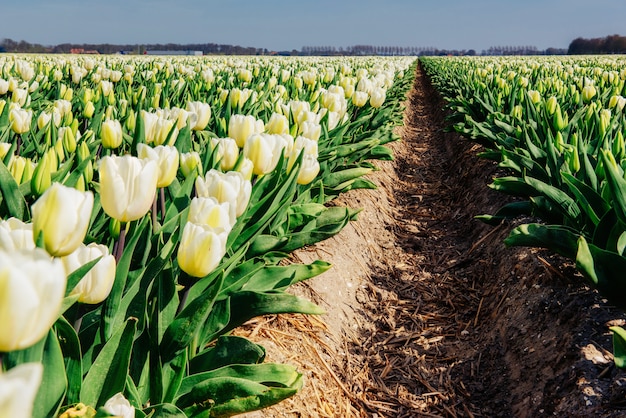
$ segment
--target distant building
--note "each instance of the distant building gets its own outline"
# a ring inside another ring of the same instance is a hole
[[[182,55],[195,56],[199,56],[203,55],[203,51],[191,50],[173,50],[169,51],[165,50],[148,50],[144,52],[144,54],[149,55]]]

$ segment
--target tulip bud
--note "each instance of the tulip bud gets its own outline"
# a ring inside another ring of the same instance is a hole
[[[62,302],[65,292],[67,278],[61,260],[51,258],[46,252],[38,248],[34,249],[8,252],[0,250],[0,302],[0,352],[8,352],[28,348],[43,338],[48,332],[59,316]]]
[[[539,91],[535,90],[529,90],[528,93],[527,92],[529,98],[533,104],[537,104],[540,103],[541,99],[541,94]]]
[[[594,86],[592,85],[588,85],[584,87],[583,86],[582,93],[583,101],[587,103],[588,102],[596,95],[596,90]]]
[[[83,277],[70,293],[70,295],[79,295],[78,302],[88,304],[96,304],[104,301],[111,291],[115,279],[116,269],[116,264],[114,256],[110,254],[107,246],[100,244],[92,243],[88,245],[81,245],[73,252],[61,258],[66,272],[68,275],[87,263],[96,259],[102,257]]]
[[[512,116],[517,119],[521,119],[523,114],[523,110],[521,105],[517,105],[513,107],[512,112]]]
[[[50,151],[46,152],[40,160],[35,169],[31,181],[31,189],[37,196],[41,196],[51,185],[51,173],[52,175],[51,166],[52,162],[50,158]]]
[[[32,417],[35,398],[41,384],[43,373],[43,364],[32,362],[30,363],[23,363],[16,366],[4,373],[0,373],[0,387],[2,390],[0,393],[0,409],[4,417]]]
[[[205,129],[209,122],[211,117],[211,108],[209,104],[204,102],[196,101],[191,101],[187,103],[187,111],[194,113],[197,117],[195,124],[190,128],[193,130],[201,130]]]
[[[122,144],[123,138],[123,133],[121,123],[117,120],[112,119],[108,119],[102,123],[101,131],[100,133],[103,147],[109,149],[113,149],[118,148]]]
[[[100,197],[103,210],[111,217],[123,222],[129,222],[143,217],[149,210],[155,197],[158,178],[158,167],[155,161],[141,159],[128,155],[122,156],[106,156],[102,158],[99,165],[100,185]]]
[[[90,119],[93,117],[95,110],[95,106],[92,101],[88,101],[85,105],[82,113],[84,118]]]
[[[202,167],[202,163],[200,157],[198,153],[194,151],[187,153],[180,153],[180,161],[179,165],[182,173],[185,178],[188,178],[190,175],[195,177],[199,175],[203,172]]]
[[[553,116],[553,125],[555,129],[555,130],[559,131],[565,129],[565,128],[568,124],[568,115],[561,112],[561,108],[558,104],[555,112]]]
[[[187,221],[184,227],[178,250],[177,257],[179,267],[186,273],[191,276],[200,278],[205,276],[212,272],[219,264],[226,252],[226,241],[228,236],[226,232],[218,232],[212,228],[206,225],[198,225]]]
[[[8,153],[11,148],[11,144],[9,143],[4,142],[0,142],[0,160],[4,160],[4,159]]]
[[[549,115],[553,115],[556,111],[558,104],[557,98],[555,96],[551,96],[546,102],[545,106],[547,111]]]
[[[85,238],[90,221],[94,201],[93,192],[82,192],[55,182],[42,195],[31,207],[33,223],[33,238],[36,243],[42,233],[44,247],[48,253],[54,256],[63,256],[75,251]]]
[[[58,135],[62,143],[64,149],[68,155],[75,152],[76,148],[76,139],[74,134],[72,131],[71,127],[60,127],[58,131]]]
[[[608,109],[602,109],[599,113],[599,118],[600,123],[599,125],[600,135],[602,138],[610,127],[611,123],[611,111]]]

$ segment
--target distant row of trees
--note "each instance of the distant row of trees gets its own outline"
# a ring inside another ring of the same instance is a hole
[[[46,46],[21,40],[3,39],[0,43],[0,52],[27,53],[69,53],[73,50],[96,51],[101,54],[129,53],[142,54],[147,50],[170,51],[192,50],[199,51],[206,55],[265,55],[269,54],[292,55],[348,55],[352,56],[367,55],[394,56],[400,55],[409,56],[440,55],[477,55],[476,50],[441,50],[433,47],[356,45],[345,47],[323,46],[304,46],[301,51],[294,50],[288,51],[272,52],[265,48],[244,47],[236,45],[209,43],[185,44],[76,44],[66,43],[53,46]],[[611,54],[626,53],[626,36],[612,35],[607,37],[589,39],[577,38],[572,41],[567,50],[563,49],[549,48],[545,50],[539,50],[534,46],[495,46],[482,51],[480,55],[549,55],[572,54]]]
[[[101,54],[129,53],[142,54],[148,50],[171,51],[189,50],[200,51],[204,54],[239,55],[260,55],[269,53],[268,49],[248,47],[244,47],[236,45],[209,43],[197,44],[141,44],[77,44],[65,43],[53,46],[44,46],[40,44],[32,44],[25,41],[15,41],[11,39],[3,39],[0,43],[0,52],[29,53],[69,53],[73,50],[96,51]]]
[[[570,43],[568,51],[569,54],[622,54],[626,53],[626,36],[613,35],[602,38],[585,39],[580,37],[575,39]]]

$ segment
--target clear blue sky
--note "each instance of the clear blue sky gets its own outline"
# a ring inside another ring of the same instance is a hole
[[[626,0],[307,0],[221,0],[14,0],[4,2],[0,8],[0,39],[7,38],[46,45],[73,43],[145,44],[150,43],[219,43],[282,50],[300,49],[304,46],[348,46],[361,44],[435,47],[441,49],[474,49],[479,52],[491,46],[535,46],[541,50],[549,47],[566,48],[573,39],[579,36],[589,38],[617,34],[626,36]]]

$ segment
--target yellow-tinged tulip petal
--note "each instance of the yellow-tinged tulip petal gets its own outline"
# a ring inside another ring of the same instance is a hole
[[[44,193],[32,206],[33,232],[33,238],[36,243],[39,235],[43,234],[44,249],[54,256],[64,256],[76,250],[83,241],[87,233],[94,201],[93,192],[82,192],[55,182]]]
[[[226,251],[225,245],[227,238],[227,232],[217,232],[211,227],[204,225],[198,225],[191,222],[187,222],[184,227],[177,255],[179,266],[184,272],[194,277],[204,277],[210,273],[218,266]]]
[[[122,156],[107,156],[102,158],[99,165],[100,185],[100,196],[103,209],[108,215],[122,222],[129,222],[143,217],[149,210],[155,197],[158,177],[158,167],[155,161],[141,159],[128,155]]]
[[[30,250],[15,251],[7,252],[0,249],[0,325],[0,352],[6,352],[23,349],[31,346],[44,337],[59,316],[67,280],[64,268],[60,260],[51,258],[44,250],[37,248]]]
[[[12,368],[4,373],[0,373],[0,417],[23,418],[30,418],[32,415],[35,398],[41,383],[43,374],[43,365],[40,363],[22,363]]]
[[[116,269],[116,264],[114,256],[109,253],[108,247],[100,244],[92,243],[88,245],[82,245],[72,253],[62,258],[63,264],[68,275],[85,264],[100,257],[102,257],[85,275],[69,294],[72,295],[79,295],[78,301],[82,303],[91,304],[96,304],[104,301],[111,291],[115,279]]]

